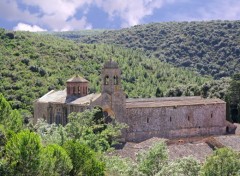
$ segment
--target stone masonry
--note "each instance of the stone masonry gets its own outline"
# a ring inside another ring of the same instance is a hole
[[[45,119],[48,123],[67,124],[67,116],[72,112],[81,112],[87,109],[97,106],[102,107],[103,111],[116,118],[120,122],[126,123],[129,127],[123,134],[124,139],[127,141],[142,141],[152,137],[174,138],[207,135],[216,135],[225,134],[226,130],[226,103],[219,99],[206,99],[199,97],[182,97],[160,98],[134,99],[126,99],[126,96],[121,86],[121,72],[116,62],[110,60],[104,64],[101,75],[102,81],[102,89],[101,93],[95,94],[88,94],[88,81],[80,76],[76,76],[68,80],[65,90],[57,91],[52,90],[34,102],[34,118],[35,122],[40,118]]]

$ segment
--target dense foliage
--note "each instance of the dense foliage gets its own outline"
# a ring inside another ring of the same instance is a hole
[[[240,38],[240,21],[206,21],[202,22],[177,22],[155,23],[143,25],[139,25],[129,28],[118,30],[105,31],[101,33],[96,33],[96,35],[83,35],[80,34],[74,39],[80,42],[89,43],[100,43],[115,44],[129,48],[144,50],[150,57],[154,56],[162,61],[167,62],[179,67],[185,67],[193,69],[204,75],[211,75],[215,78],[219,78],[233,75],[235,73],[240,71],[240,46],[239,42]],[[67,37],[69,33],[65,33],[65,37]],[[62,32],[60,36],[64,36]]]
[[[41,121],[35,125],[31,124],[25,125],[23,123],[23,119],[17,110],[12,110],[11,107],[4,97],[0,93],[0,134],[1,138],[0,149],[0,175],[4,176],[7,175],[29,176],[36,175],[51,175],[55,176],[66,175],[97,175],[99,176],[104,175],[105,168],[105,164],[101,161],[101,157],[104,152],[110,149],[117,137],[121,134],[121,130],[124,126],[117,122],[104,124],[97,126],[93,119],[98,115],[98,120],[105,118],[98,112],[101,112],[98,108],[91,111],[87,111],[79,114],[72,114],[69,118],[70,121],[66,127],[62,127],[61,125],[47,124]],[[15,119],[16,124],[8,123],[7,122]],[[87,140],[84,138],[92,138],[96,140]],[[80,134],[78,135],[73,135],[72,130],[76,130],[74,134]],[[98,130],[91,133],[93,129]],[[107,147],[101,144],[108,144]],[[11,127],[15,125],[15,129]],[[51,136],[51,140],[47,139]],[[77,129],[83,129],[80,131]]]
[[[168,64],[163,63],[155,58],[148,59],[142,52],[108,45],[97,45],[77,44],[72,41],[61,39],[50,35],[46,35],[27,32],[10,32],[0,29],[0,63],[1,67],[0,74],[0,90],[11,104],[14,108],[27,110],[32,112],[32,107],[33,101],[52,89],[64,89],[66,80],[76,74],[80,74],[91,82],[90,92],[100,91],[100,83],[101,85],[100,75],[103,63],[111,57],[118,62],[122,72],[122,82],[123,88],[128,97],[152,97],[160,95],[159,91],[165,95],[169,89],[178,86],[183,86],[190,85],[199,86],[212,79],[199,76],[194,72],[176,68]]]
[[[240,173],[240,157],[239,153],[227,148],[223,148],[215,151],[213,155],[212,155],[208,158],[207,159],[202,168],[202,174],[200,175],[207,176],[216,176],[223,175],[221,176],[233,175],[231,176],[239,175]]]
[[[239,73],[232,76],[232,81],[231,79],[230,85],[228,89],[228,91],[226,95],[227,108],[228,112],[228,119],[230,119],[230,121],[236,122],[240,123],[240,75]]]
[[[239,153],[226,148],[216,150],[213,155],[209,157],[202,167],[198,161],[190,157],[179,159],[175,161],[168,160],[168,154],[166,144],[162,142],[154,144],[150,149],[139,154],[136,162],[126,158],[124,159],[114,156],[107,156],[104,152],[108,151],[116,138],[120,133],[123,126],[119,126],[117,122],[113,123],[103,123],[104,119],[99,109],[95,109],[78,114],[71,114],[68,125],[64,127],[60,125],[51,124],[47,124],[41,121],[34,126],[29,123],[27,126],[22,123],[23,119],[17,110],[12,110],[11,107],[4,97],[0,93],[0,134],[1,138],[0,149],[0,175],[17,175],[21,176],[40,175],[56,175],[54,176],[67,175],[73,176],[78,175],[94,175],[98,176],[107,175],[131,176],[135,175],[148,176],[154,175],[163,176],[168,175],[179,176],[192,175],[190,176],[207,175],[235,175],[239,173],[240,169],[240,157]],[[15,118],[16,126],[12,128],[15,124],[6,122],[10,121]],[[51,136],[51,141],[47,138]]]

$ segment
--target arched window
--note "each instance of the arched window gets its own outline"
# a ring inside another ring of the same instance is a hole
[[[109,75],[105,76],[104,80],[104,84],[107,85],[109,85],[109,76],[107,76]]]
[[[114,78],[114,85],[118,85],[118,76],[115,75]]]
[[[62,124],[61,113],[59,112],[57,112],[56,117],[55,123],[58,124]]]

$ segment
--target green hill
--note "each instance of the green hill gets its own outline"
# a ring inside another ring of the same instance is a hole
[[[98,43],[115,44],[129,48],[136,49],[140,49],[146,52],[147,56],[152,57],[156,57],[161,61],[173,64],[178,67],[185,67],[193,69],[204,75],[210,75],[217,79],[224,77],[231,76],[235,73],[240,72],[240,21],[209,21],[207,22],[177,22],[155,23],[144,25],[139,25],[129,28],[118,30],[105,31],[101,33],[97,33],[89,35],[81,35],[81,33],[73,39],[83,43]],[[62,32],[60,36],[65,36]],[[56,32],[55,35],[59,35]],[[67,38],[67,33],[65,33],[65,34]]]
[[[198,74],[184,69],[178,68],[162,62],[155,58],[149,59],[140,51],[113,46],[100,44],[77,44],[72,41],[58,38],[51,35],[45,35],[27,32],[13,32],[0,29],[0,92],[10,101],[14,108],[21,109],[25,109],[31,112],[33,101],[52,89],[63,89],[65,86],[65,81],[75,74],[79,74],[87,78],[91,83],[90,92],[100,91],[100,74],[103,63],[111,57],[118,62],[122,70],[122,74],[123,86],[125,91],[129,97],[149,97],[166,95],[171,88],[178,87],[193,87],[185,95],[190,95],[199,94],[194,87],[198,87],[201,92],[201,86],[206,82],[211,82],[211,78],[202,77]],[[183,90],[182,95],[185,94]]]

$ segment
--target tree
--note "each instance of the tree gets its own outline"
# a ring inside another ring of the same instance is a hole
[[[138,155],[138,171],[146,175],[152,176],[156,174],[161,171],[162,168],[167,164],[168,156],[166,144],[164,142],[161,142],[154,144],[148,151],[141,153]]]
[[[118,138],[121,134],[121,130],[126,127],[126,125],[115,121],[108,123],[107,117],[105,118],[102,113],[100,109],[96,108],[97,109],[87,110],[86,111],[79,113],[72,113],[68,116],[69,122],[66,126],[66,130],[68,137],[69,138],[75,140],[79,140],[87,145],[92,149],[96,151],[107,151],[112,145],[116,143]]]
[[[230,115],[231,119],[235,122],[240,122],[240,72],[239,74],[235,74],[232,78],[232,82],[231,80],[230,85],[228,93],[228,104],[230,107],[230,111],[231,111]]]
[[[104,160],[106,164],[106,171],[107,175],[122,176],[134,176],[139,174],[137,170],[137,165],[134,163],[128,158],[123,158],[116,156],[106,156],[104,159]]]
[[[64,142],[68,140],[66,129],[61,125],[51,124],[48,123],[42,119],[39,119],[32,129],[33,130],[37,132],[40,136],[42,140],[42,141],[45,145],[52,144],[57,144],[61,146],[62,146]]]
[[[39,173],[40,159],[41,150],[42,146],[41,147],[40,137],[35,133],[28,130],[26,130],[16,134],[11,138],[7,141],[6,148],[5,158],[7,159],[8,165],[13,175],[17,175],[28,176],[36,175]]]
[[[23,119],[20,113],[16,110],[12,110],[12,109],[9,103],[4,97],[1,93],[0,96],[0,126],[2,123],[1,131],[2,135],[5,131],[5,137],[8,136],[12,132],[16,133],[23,129]]]
[[[97,159],[95,152],[91,151],[91,149],[87,146],[76,141],[71,140],[66,142],[63,147],[64,147],[70,158],[71,158],[73,167],[70,172],[70,176],[81,175],[93,175],[99,176],[104,175],[104,163]]]
[[[41,155],[41,164],[40,169],[41,175],[50,175],[55,176],[68,175],[68,174],[71,170],[73,166],[70,158],[65,150],[60,146],[56,144],[51,144],[43,148]]]
[[[230,83],[229,91],[230,99],[230,103],[233,104],[239,104],[240,102],[240,73],[238,74],[233,75],[232,80]]]
[[[9,115],[9,117],[6,121],[6,124],[5,125],[8,131],[9,130],[10,130],[16,133],[23,129],[23,119],[20,113],[18,112],[20,111],[14,110],[13,109]]]
[[[155,96],[158,97],[163,97],[163,93],[159,87],[156,89],[156,91]]]
[[[227,148],[221,148],[215,151],[214,151],[213,155],[209,156],[201,169],[201,175],[204,176],[232,176],[239,175],[240,173],[240,157],[239,153],[235,152],[231,149]]]
[[[161,171],[156,174],[156,176],[163,176],[167,175],[176,176],[198,176],[200,171],[201,166],[199,162],[193,158],[191,157],[187,157],[179,159],[178,159],[174,161],[169,163],[164,167],[163,167]]]
[[[1,93],[0,95],[0,123],[4,124],[4,123],[10,114],[11,110],[11,106],[10,105]]]

